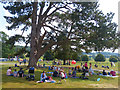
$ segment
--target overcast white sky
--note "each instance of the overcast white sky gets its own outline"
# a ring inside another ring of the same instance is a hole
[[[100,7],[98,8],[103,11],[104,14],[111,12],[115,13],[113,20],[114,23],[115,21],[118,25],[118,3],[120,0],[99,0]],[[3,9],[3,6],[0,2],[0,18],[1,16],[0,21],[0,31],[3,31],[10,36],[13,36],[15,34],[19,34],[23,33],[19,30],[20,31],[13,31],[15,30],[9,31],[7,30],[5,26],[7,26],[8,25],[3,17],[3,16],[8,15],[10,15],[8,12]],[[26,35],[31,32],[29,31],[23,34]],[[118,50],[114,51],[118,53]]]

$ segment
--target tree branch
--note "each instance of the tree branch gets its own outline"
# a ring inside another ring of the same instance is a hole
[[[50,28],[51,30],[60,32],[61,33],[63,32],[61,31],[60,31],[48,25],[43,25]]]

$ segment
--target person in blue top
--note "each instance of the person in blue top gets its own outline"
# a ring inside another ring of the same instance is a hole
[[[76,73],[75,69],[73,69],[72,76],[72,77],[76,77]]]
[[[19,72],[18,70],[18,75],[19,77],[23,77],[24,75],[24,71],[22,69],[24,68],[20,68]]]
[[[72,75],[68,76],[71,77],[76,77],[76,71],[77,70],[73,69]]]
[[[23,60],[25,66],[26,63],[26,59]]]
[[[45,81],[47,77],[45,73],[45,72],[44,70],[42,74],[41,72],[41,81],[45,82]]]
[[[17,77],[17,73],[18,73],[16,69],[15,70],[13,73],[14,77]]]

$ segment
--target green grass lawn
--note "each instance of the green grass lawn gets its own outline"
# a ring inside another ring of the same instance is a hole
[[[28,81],[24,78],[26,77],[22,78],[9,76],[6,76],[6,72],[9,66],[13,66],[12,67],[14,72],[14,68],[15,69],[19,70],[19,67],[13,67],[15,65],[10,65],[11,64],[7,65],[2,65],[2,88],[118,88],[118,78],[111,78],[99,76],[95,75],[87,77],[90,79],[88,80],[76,79],[70,78],[66,79],[66,82],[62,81],[62,84],[54,83],[37,83],[35,82],[40,80],[40,76],[44,69],[45,72],[52,71],[47,69],[49,68],[43,68],[35,69],[35,81]],[[26,66],[22,65],[21,67],[25,68],[23,69],[26,75],[27,74],[28,70],[26,70]],[[61,79],[58,77],[56,78],[52,78],[57,82]],[[77,72],[77,76],[80,76],[81,73]],[[100,78],[101,79],[98,83],[97,78]],[[67,73],[68,73],[68,69],[64,69]],[[51,74],[47,74],[46,72],[47,76],[51,76]]]
[[[103,70],[101,69],[110,70],[112,69],[118,71],[118,62],[115,63],[115,67],[113,66],[112,68],[109,61],[108,60],[107,58],[105,62],[96,62],[92,59],[93,60],[88,61],[88,67],[90,62],[92,63],[92,68],[95,69],[99,69]],[[70,67],[75,67],[77,65],[81,65],[81,62],[84,64],[86,62],[78,61],[77,60],[76,64],[71,64],[70,66],[68,65],[57,65],[57,66]],[[54,61],[49,61],[49,63],[46,62],[48,61],[40,61],[39,63],[39,61],[37,62],[41,65],[43,65],[44,62],[46,65],[52,65],[52,62]],[[9,61],[4,61],[6,62],[0,62],[1,63],[17,63],[19,66],[19,62],[17,61],[11,61],[13,62]],[[107,67],[107,64],[110,68],[111,69],[103,68],[102,69],[102,65],[105,66],[106,65]],[[94,65],[95,64],[99,65],[98,66],[98,68],[95,68]],[[62,62],[63,64],[63,61]]]

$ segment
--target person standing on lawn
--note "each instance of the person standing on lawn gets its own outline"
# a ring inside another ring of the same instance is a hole
[[[61,75],[61,80],[59,81],[60,83],[63,79],[66,83],[65,76],[65,74],[63,70],[61,70],[60,77]]]
[[[87,63],[86,61],[84,67],[85,65],[85,69],[89,68],[88,67]]]

